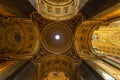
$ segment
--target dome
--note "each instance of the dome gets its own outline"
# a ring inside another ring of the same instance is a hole
[[[49,23],[43,31],[42,36],[42,43],[45,49],[47,49],[49,52],[57,54],[63,53],[68,50],[71,46],[72,42],[72,31],[71,30],[66,24],[62,23],[51,23],[50,25]]]
[[[41,0],[40,4],[41,3],[43,4],[39,5],[38,11],[41,15],[42,16],[48,19],[59,21],[62,20],[66,20],[71,18],[75,16],[76,15],[75,6],[74,0]]]
[[[64,5],[68,4],[74,0],[43,0],[49,4],[54,5]]]

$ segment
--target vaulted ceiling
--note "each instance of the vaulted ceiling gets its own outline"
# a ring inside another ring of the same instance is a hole
[[[2,57],[17,58],[31,58],[32,61],[36,64],[36,63],[41,64],[41,69],[43,69],[41,73],[42,77],[46,77],[49,73],[50,72],[59,71],[63,72],[72,79],[73,77],[74,72],[70,72],[75,70],[76,63],[80,63],[81,62],[81,58],[80,58],[82,54],[87,55],[92,55],[91,44],[91,38],[93,31],[99,28],[99,25],[106,25],[108,24],[104,23],[105,19],[107,22],[106,17],[102,18],[104,16],[97,16],[100,12],[105,10],[119,3],[119,0],[66,0],[35,0],[37,1],[31,0],[0,0],[0,40],[1,38],[0,45],[0,56]],[[101,17],[103,21],[99,20]],[[95,22],[95,19],[99,19],[97,20]],[[116,14],[119,14],[119,10],[118,13]],[[115,16],[118,17],[119,15]],[[91,20],[93,21],[88,21]]]

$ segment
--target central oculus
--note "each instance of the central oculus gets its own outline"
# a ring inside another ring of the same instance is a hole
[[[70,29],[69,26],[63,23],[59,22],[54,22],[49,24],[43,29],[42,36],[42,44],[45,49],[51,53],[56,54],[57,54],[57,55],[65,52],[71,47],[73,39],[72,41],[72,37],[73,38],[71,27]]]
[[[56,34],[58,35],[55,35],[55,39],[58,40],[60,39],[60,35]]]

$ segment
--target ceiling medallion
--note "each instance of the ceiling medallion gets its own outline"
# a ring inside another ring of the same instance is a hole
[[[49,52],[54,54],[58,54],[57,55],[65,52],[71,47],[73,39],[73,35],[71,29],[72,28],[68,28],[70,27],[66,25],[66,24],[58,22],[54,22],[56,23],[51,23],[46,26],[43,30],[42,35],[42,44],[45,49]]]

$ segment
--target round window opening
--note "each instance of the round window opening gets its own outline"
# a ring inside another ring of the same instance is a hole
[[[71,46],[72,44],[72,37],[73,37],[71,28],[68,28],[70,27],[63,23],[55,22],[57,23],[52,23],[47,25],[46,28],[45,27],[42,33],[42,43],[43,47],[51,53],[58,54],[66,52]]]
[[[58,40],[60,39],[60,35],[56,34],[58,35],[55,35],[55,39]]]

